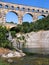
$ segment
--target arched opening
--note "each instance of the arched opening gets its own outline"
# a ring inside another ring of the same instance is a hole
[[[26,9],[23,7],[22,6],[21,11],[24,11]]]
[[[16,7],[16,10],[20,10],[20,8],[18,7]]]
[[[9,11],[6,15],[6,22],[11,23],[18,23],[18,14],[12,11],[10,13]]]
[[[0,8],[2,8],[2,4],[0,4]]]
[[[30,11],[29,7],[28,9],[28,13]]]
[[[35,12],[35,9],[32,9],[32,12]]]
[[[38,20],[41,19],[45,18],[47,16],[43,15],[39,15],[41,16],[38,16]]]
[[[28,13],[24,15],[23,18],[23,22],[30,22],[28,23],[33,22],[33,15],[29,13]]]
[[[10,27],[10,31],[16,31],[16,27],[12,27],[11,29]]]
[[[36,11],[36,12],[40,12],[38,8]]]
[[[48,11],[45,12],[48,13]]]
[[[5,9],[9,8],[8,7],[8,5],[5,5]]]
[[[44,13],[44,10],[42,10],[42,13]]]
[[[11,6],[11,9],[14,10],[14,6]]]

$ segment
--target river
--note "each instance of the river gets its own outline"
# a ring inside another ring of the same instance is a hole
[[[49,65],[49,56],[44,55],[46,56],[40,55],[28,55],[30,56],[26,56],[21,58],[12,58],[13,62],[8,62],[7,60],[9,59],[3,60],[6,62],[10,64],[11,65]]]

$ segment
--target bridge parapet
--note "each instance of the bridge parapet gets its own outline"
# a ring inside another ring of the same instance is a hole
[[[0,7],[7,9],[17,10],[30,12],[43,13],[49,13],[49,10],[47,9],[35,7],[22,5],[18,4],[14,4],[10,3],[0,2]]]

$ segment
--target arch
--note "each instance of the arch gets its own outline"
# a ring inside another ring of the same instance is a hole
[[[44,13],[44,10],[42,10],[42,13]]]
[[[42,15],[40,16],[46,17],[46,15]]]
[[[0,4],[0,8],[2,8],[2,4]]]
[[[38,20],[46,17],[45,15],[39,15],[38,18]]]
[[[45,12],[48,13],[48,11]]]
[[[21,11],[24,11],[26,9],[23,7],[22,6]]]
[[[16,31],[16,27],[12,27],[11,26],[10,31]]]
[[[36,12],[39,12],[39,9],[37,9]]]
[[[5,5],[5,9],[9,8],[8,7],[8,5]]]
[[[33,15],[30,13],[25,13],[23,16],[23,22],[29,22],[29,23],[33,21]]]
[[[9,11],[6,15],[6,22],[11,23],[18,23],[18,13],[17,13],[14,11]]]
[[[28,13],[30,10],[30,8],[28,8]]]
[[[16,7],[16,10],[20,10],[20,7]]]
[[[32,12],[35,12],[35,9],[32,9]]]
[[[14,6],[11,6],[11,9],[14,10]]]

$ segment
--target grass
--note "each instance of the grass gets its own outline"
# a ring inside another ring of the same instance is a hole
[[[0,57],[0,65],[10,65],[10,64],[6,62],[2,59]]]

